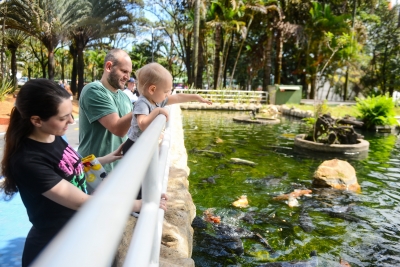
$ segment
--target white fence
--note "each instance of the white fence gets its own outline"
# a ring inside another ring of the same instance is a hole
[[[226,103],[249,104],[253,103],[256,104],[266,104],[267,102],[268,92],[260,91],[253,91],[231,90],[215,90],[193,89],[175,89],[174,92],[178,93],[194,94],[198,94],[205,98],[218,103]]]
[[[39,267],[66,267],[77,266],[94,267],[111,266],[129,216],[141,184],[142,188],[143,203],[124,265],[125,266],[158,266],[164,211],[159,208],[161,193],[165,193],[168,180],[169,170],[168,152],[170,147],[171,132],[168,121],[165,131],[164,137],[159,150],[159,137],[166,120],[165,116],[159,115],[143,133],[134,145],[134,149],[130,149],[117,166],[100,185],[91,199],[86,203],[82,207],[41,254],[32,266]]]

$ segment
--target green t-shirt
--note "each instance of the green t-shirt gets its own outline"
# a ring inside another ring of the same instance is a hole
[[[122,138],[113,134],[97,121],[108,114],[117,113],[121,117],[131,112],[132,112],[133,107],[127,95],[120,90],[114,93],[105,88],[100,81],[96,81],[85,86],[82,90],[79,101],[79,143],[78,151],[81,155],[85,156],[93,154],[97,157],[107,155],[115,150],[127,139],[126,136]],[[104,167],[108,173],[116,166],[116,162],[110,164],[106,164]]]

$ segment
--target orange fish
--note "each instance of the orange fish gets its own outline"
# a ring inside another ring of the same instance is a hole
[[[340,259],[340,266],[343,267],[351,267],[351,265],[346,261],[342,259]]]
[[[207,210],[203,212],[204,218],[205,221],[218,224],[222,221],[221,220],[220,216],[214,216],[214,215],[210,209],[207,209]]]

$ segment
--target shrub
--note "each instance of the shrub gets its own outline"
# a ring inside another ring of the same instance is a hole
[[[369,129],[375,126],[380,125],[393,125],[397,124],[397,120],[395,118],[395,111],[394,109],[395,105],[391,97],[387,95],[381,95],[383,96],[368,97],[362,100],[358,98],[356,98],[357,103],[356,108],[359,114],[359,118],[363,121],[366,128]]]
[[[6,95],[12,92],[14,88],[13,85],[12,80],[9,80],[5,78],[4,78],[0,80],[0,102],[4,101]]]

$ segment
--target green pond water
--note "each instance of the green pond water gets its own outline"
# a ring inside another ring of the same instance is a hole
[[[355,266],[400,266],[400,167],[400,143],[396,135],[359,132],[371,143],[367,158],[361,159],[345,159],[355,168],[362,193],[327,191],[313,191],[312,197],[301,197],[298,201],[301,206],[291,208],[283,201],[274,201],[273,196],[289,193],[298,188],[311,188],[313,173],[324,160],[342,157],[325,154],[304,154],[293,149],[294,135],[301,133],[305,133],[306,129],[300,120],[281,116],[281,123],[276,125],[245,124],[233,122],[232,117],[249,114],[247,113],[220,111],[183,111],[183,124],[185,143],[188,155],[190,191],[197,209],[197,215],[203,219],[203,212],[209,209],[217,216],[221,216],[221,222],[234,228],[239,227],[259,234],[267,240],[272,250],[266,246],[257,238],[241,238],[244,248],[244,254],[231,256],[215,256],[202,238],[203,233],[215,234],[209,224],[206,230],[195,229],[193,258],[197,266],[254,266],[276,261],[307,260],[311,251],[315,250],[318,254],[319,266],[339,266],[340,258]],[[231,205],[242,195],[247,195],[250,207],[241,209]],[[230,163],[229,158],[240,158],[258,163],[255,167]],[[309,218],[313,227],[308,233],[301,227],[300,218]],[[195,150],[207,150],[223,153],[222,157],[199,153]],[[249,213],[255,221],[251,222],[243,219]],[[336,214],[349,216],[346,220]],[[217,137],[224,142],[216,142]],[[301,212],[308,212],[306,216]]]

